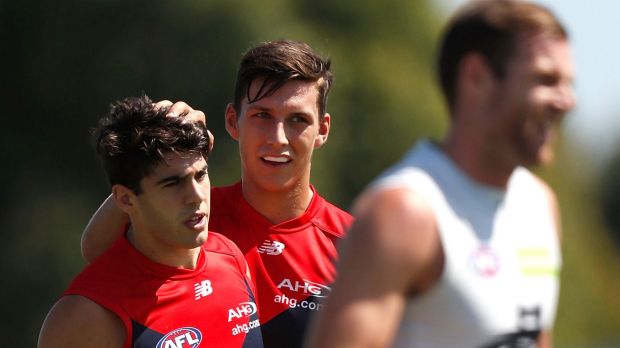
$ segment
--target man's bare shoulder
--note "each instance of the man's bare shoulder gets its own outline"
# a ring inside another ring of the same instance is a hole
[[[64,296],[52,307],[43,324],[39,337],[38,348],[71,347],[122,347],[126,336],[124,325],[120,319],[113,313],[86,297],[74,295]]]
[[[361,233],[368,234],[367,241],[373,245],[374,251],[383,255],[383,257],[389,259],[388,263],[392,269],[401,269],[406,276],[406,283],[411,285],[414,289],[408,286],[413,291],[421,291],[432,285],[441,273],[443,262],[443,253],[434,213],[425,198],[410,188],[392,188],[366,192],[358,199],[354,207],[354,213],[356,220],[350,233]]]
[[[371,218],[385,224],[395,221],[403,226],[415,227],[415,229],[409,230],[409,233],[414,234],[419,237],[427,232],[432,234],[432,231],[435,226],[435,216],[431,208],[426,199],[412,189],[399,187],[395,188],[368,191],[361,195],[354,205],[353,210],[354,215],[358,218],[360,217]]]

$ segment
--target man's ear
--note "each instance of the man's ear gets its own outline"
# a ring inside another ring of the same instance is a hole
[[[225,126],[227,131],[233,139],[238,140],[239,136],[238,131],[238,115],[232,103],[229,103],[226,108],[225,117]]]
[[[112,194],[116,203],[118,207],[126,213],[129,214],[130,211],[134,209],[135,205],[134,200],[136,196],[132,190],[125,186],[120,184],[116,184],[112,186]]]
[[[496,77],[486,58],[481,54],[476,52],[472,52],[465,55],[461,60],[458,78],[458,86],[462,95],[466,98],[478,97],[490,95],[495,87]]]
[[[327,140],[328,138],[330,127],[331,117],[329,113],[325,113],[322,119],[319,120],[319,131],[317,137],[316,136],[314,147],[317,148],[321,147]]]

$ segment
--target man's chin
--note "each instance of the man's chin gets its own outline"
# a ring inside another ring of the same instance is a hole
[[[197,246],[200,246],[204,244],[208,239],[208,231],[206,228],[204,231],[200,233],[196,239],[196,242]]]
[[[551,165],[555,160],[555,153],[553,148],[550,143],[545,145],[539,150],[538,157],[538,165],[543,166]]]
[[[550,146],[544,146],[541,148],[537,150],[539,151],[534,151],[522,161],[521,165],[528,168],[533,167],[544,167],[553,164],[555,160],[555,153]]]
[[[208,237],[208,232],[206,229],[202,232],[201,232],[194,236],[194,238],[190,240],[187,240],[184,246],[185,248],[189,249],[193,249],[202,246],[207,241]]]
[[[291,189],[295,187],[293,180],[288,179],[274,178],[261,178],[263,180],[257,181],[256,185],[259,190],[265,192],[269,192],[273,193],[290,191]]]

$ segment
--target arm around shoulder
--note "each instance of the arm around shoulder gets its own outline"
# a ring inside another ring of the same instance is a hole
[[[106,251],[121,234],[125,232],[129,223],[129,218],[117,205],[114,199],[113,195],[109,195],[93,215],[82,233],[81,246],[82,256],[87,262],[91,262]]]
[[[342,245],[337,279],[323,309],[315,318],[308,341],[309,347],[387,347],[393,339],[408,298],[424,290],[437,280],[444,260],[432,211],[420,196],[408,189],[392,189],[386,191],[366,193],[358,202],[355,211],[356,219]]]
[[[52,348],[83,347],[102,348],[123,347],[126,336],[125,329],[121,319],[111,312],[85,297],[75,295],[63,296],[52,308],[43,323],[39,336],[38,343],[38,348]]]

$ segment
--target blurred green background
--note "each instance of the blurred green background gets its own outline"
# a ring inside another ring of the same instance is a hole
[[[336,78],[327,109],[332,115],[332,130],[328,144],[314,154],[313,183],[326,198],[346,209],[363,186],[389,164],[397,160],[414,140],[422,136],[441,137],[447,118],[433,74],[435,44],[446,15],[429,0],[371,0],[367,1],[287,0],[245,1],[241,0],[177,1],[64,0],[50,1],[21,0],[0,2],[3,120],[0,128],[1,172],[0,216],[4,237],[0,247],[2,280],[0,335],[3,347],[34,347],[42,319],[69,282],[84,265],[78,248],[82,228],[110,190],[90,144],[89,133],[98,118],[107,112],[110,101],[145,92],[154,99],[183,100],[207,113],[210,126],[218,141],[209,165],[213,185],[233,183],[239,176],[238,151],[223,126],[224,107],[232,96],[236,67],[243,51],[261,41],[285,38],[305,41],[332,60]],[[618,240],[620,220],[620,156],[596,171],[589,167],[589,154],[571,146],[568,137],[563,138],[556,164],[539,173],[557,190],[563,212],[564,264],[560,302],[555,331],[556,347],[620,347],[620,269]]]

